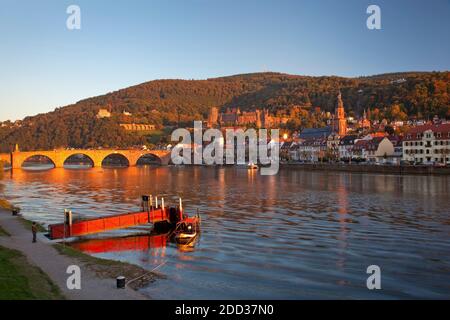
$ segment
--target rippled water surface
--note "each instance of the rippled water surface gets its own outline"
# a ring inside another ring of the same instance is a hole
[[[83,170],[55,169],[43,172],[15,170],[12,176],[6,176],[3,182],[7,197],[23,208],[25,217],[44,223],[62,222],[63,208],[71,208],[75,212],[84,216],[94,216],[138,210],[140,194],[165,194],[166,203],[175,204],[176,198],[182,195],[186,209],[192,213],[198,208],[202,216],[202,234],[194,250],[182,250],[164,239],[146,236],[104,241],[92,241],[79,247],[93,255],[130,262],[151,270],[159,266],[158,271],[167,277],[141,290],[153,298],[193,299],[198,298],[248,299],[349,298],[450,298],[450,178],[437,176],[405,176],[316,172],[284,169],[277,176],[260,176],[258,172],[235,168],[173,167],[143,167],[122,169],[89,169]],[[382,273],[382,291],[369,291],[366,287],[366,268],[370,265],[379,265]]]

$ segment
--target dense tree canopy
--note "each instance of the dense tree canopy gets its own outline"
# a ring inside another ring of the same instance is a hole
[[[341,90],[345,107],[348,114],[361,115],[364,109],[369,110],[371,119],[388,118],[402,120],[413,117],[429,119],[436,115],[450,119],[450,72],[441,72],[419,73],[409,73],[387,74],[369,77],[353,78],[333,77],[311,77],[272,73],[258,73],[203,80],[156,80],[103,95],[83,100],[73,105],[66,106],[49,113],[25,118],[20,127],[11,125],[0,128],[0,148],[3,152],[11,150],[16,142],[24,149],[50,149],[62,147],[125,147],[143,144],[147,141],[146,137],[124,131],[118,124],[123,122],[149,123],[161,126],[180,124],[192,126],[192,120],[205,119],[211,106],[218,106],[224,109],[228,107],[240,107],[242,111],[257,108],[266,108],[273,112],[283,112],[289,115],[294,106],[303,106],[302,111],[290,121],[289,128],[319,126],[323,124],[323,119],[312,115],[319,106],[321,111],[334,111],[337,91]],[[97,119],[96,115],[100,107],[112,110],[113,118]],[[130,112],[131,116],[122,115],[123,111]]]

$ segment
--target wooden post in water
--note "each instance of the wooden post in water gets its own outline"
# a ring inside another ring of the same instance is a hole
[[[63,246],[65,249],[65,245],[66,231],[66,221],[67,209],[64,209],[64,217],[63,232]]]
[[[68,212],[68,216],[69,232],[69,236],[72,236],[72,210],[69,210]]]
[[[153,197],[154,196],[150,195],[150,202],[149,213],[148,220],[149,224],[151,220],[152,222],[153,213],[154,209],[153,204]]]
[[[65,240],[66,232],[66,224],[69,228],[69,238],[72,234],[72,211],[70,210],[65,209],[64,214],[64,238]]]
[[[147,212],[150,212],[152,205],[152,195],[150,194],[147,199]]]
[[[180,196],[179,201],[179,205],[180,217],[180,221],[183,220],[183,211],[182,200]]]

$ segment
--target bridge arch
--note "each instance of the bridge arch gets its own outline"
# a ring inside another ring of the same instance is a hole
[[[128,167],[132,165],[132,161],[125,155],[121,153],[117,152],[112,152],[114,153],[110,153],[103,157],[101,164],[102,167]]]
[[[43,170],[56,168],[57,166],[57,161],[50,156],[45,154],[37,153],[25,157],[20,164],[21,168],[26,169],[34,170],[38,169]]]
[[[137,158],[136,162],[136,166],[155,165],[162,165],[163,159],[162,161],[161,157],[154,153],[150,152],[147,152]]]
[[[67,156],[63,162],[63,167],[66,167],[77,166],[77,168],[93,167],[95,166],[95,162],[93,158],[87,154],[82,152],[77,152],[79,153],[74,153]]]

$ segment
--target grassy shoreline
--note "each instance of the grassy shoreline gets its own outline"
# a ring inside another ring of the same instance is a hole
[[[0,300],[61,300],[65,299],[58,286],[53,283],[47,274],[38,267],[29,262],[22,252],[1,246],[0,247]],[[0,225],[0,237],[9,237],[12,235]]]
[[[0,300],[64,300],[65,298],[58,287],[53,283],[46,273],[39,268],[29,263],[25,256],[21,252],[0,246],[0,272],[1,276],[0,287]]]

